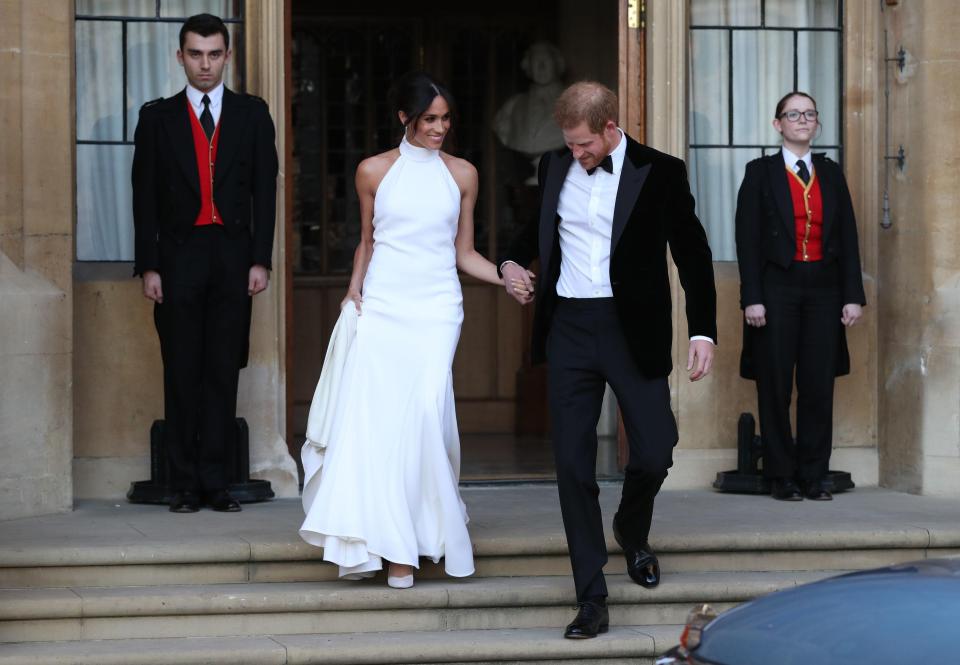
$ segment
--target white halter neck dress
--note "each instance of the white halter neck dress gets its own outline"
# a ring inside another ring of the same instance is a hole
[[[325,361],[324,374],[336,375],[336,389],[323,391],[318,385],[302,453],[305,471],[303,501],[306,517],[299,532],[304,541],[323,548],[323,559],[339,564],[341,577],[360,577],[382,568],[382,560],[417,566],[420,555],[444,563],[447,575],[464,577],[474,572],[472,549],[466,525],[468,517],[458,489],[460,454],[451,369],[463,317],[462,299],[454,246],[460,209],[460,190],[438,152],[410,145],[404,138],[399,148],[400,154],[379,185],[374,202],[374,247],[363,285],[362,314],[356,318],[352,302],[345,307],[337,326],[349,331],[346,343],[334,336]]]

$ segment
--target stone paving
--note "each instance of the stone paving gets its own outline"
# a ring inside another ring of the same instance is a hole
[[[660,492],[650,541],[655,548],[682,551],[713,549],[788,548],[812,541],[842,549],[880,546],[960,548],[960,499],[919,496],[868,487],[837,495],[832,502],[779,502],[763,496],[725,494],[707,490]],[[303,515],[299,500],[284,499],[245,505],[242,513],[223,514],[205,510],[195,514],[171,514],[163,506],[135,505],[124,502],[82,501],[72,513],[14,520],[0,521],[0,566],[63,564],[101,558],[149,556],[151,561],[180,558],[189,543],[191,560],[222,560],[232,552],[246,558],[252,550],[288,558],[309,558],[314,549],[301,542],[296,532]],[[565,542],[554,485],[465,487],[462,493],[471,518],[470,529],[478,555],[495,553],[505,541],[527,553],[555,550]],[[619,494],[619,486],[612,482],[601,487],[601,498],[611,549],[616,549],[609,528]]]

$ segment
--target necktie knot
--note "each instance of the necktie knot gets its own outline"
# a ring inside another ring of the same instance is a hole
[[[613,169],[612,158],[609,154],[600,161],[598,165],[594,167],[587,170],[588,175],[593,175],[599,167],[604,170],[608,173],[613,173]]]
[[[205,107],[209,108],[211,101],[208,95],[206,94],[205,93],[202,97],[201,102]]]
[[[796,162],[797,170],[797,174],[799,177],[805,184],[809,182],[810,178],[810,174],[806,164],[804,160],[801,159]]]

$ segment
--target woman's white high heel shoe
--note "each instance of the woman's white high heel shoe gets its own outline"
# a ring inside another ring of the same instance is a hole
[[[413,573],[405,576],[388,576],[387,579],[388,586],[399,589],[411,588],[414,584],[414,578]]]
[[[392,563],[388,568],[387,581],[388,585],[392,588],[403,589],[412,587],[414,584],[414,577],[411,566],[403,565],[395,565],[401,570],[410,570],[411,572],[406,575],[391,575],[395,566]]]

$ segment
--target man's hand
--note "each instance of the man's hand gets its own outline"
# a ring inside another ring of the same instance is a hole
[[[507,293],[515,299],[521,304],[527,304],[533,300],[534,296],[534,285],[533,280],[535,276],[533,273],[512,262],[507,262],[502,267],[502,272],[504,284]]]
[[[143,274],[143,293],[145,297],[159,304],[163,302],[162,282],[160,274],[155,271],[145,271]]]
[[[855,303],[845,304],[842,310],[842,314],[841,321],[844,326],[849,327],[853,326],[862,316],[862,309],[861,305]]]
[[[687,370],[691,381],[697,381],[709,374],[712,367],[715,347],[713,343],[707,340],[701,339],[691,340],[689,346]]]
[[[269,282],[269,273],[267,269],[260,265],[254,265],[249,269],[248,284],[248,295],[253,296],[265,290]]]
[[[765,306],[762,304],[754,304],[745,308],[744,312],[744,316],[747,324],[754,327],[762,327],[766,325],[765,314]]]

